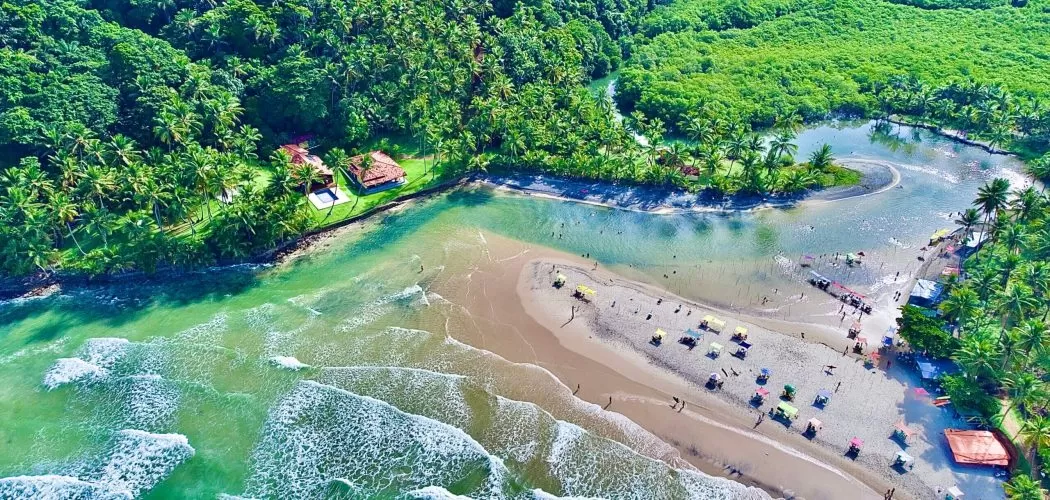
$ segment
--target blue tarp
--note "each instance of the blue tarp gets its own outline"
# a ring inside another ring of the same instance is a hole
[[[929,280],[919,279],[911,292],[908,303],[923,307],[933,307],[938,302],[943,291],[943,284]]]
[[[941,370],[933,364],[928,362],[922,361],[918,361],[917,364],[920,371],[921,375],[924,380],[934,380],[939,378]]]

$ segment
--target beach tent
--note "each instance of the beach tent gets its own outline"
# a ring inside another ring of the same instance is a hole
[[[662,341],[666,336],[666,332],[664,330],[657,328],[653,337],[654,340],[658,340]]]
[[[957,486],[953,486],[948,489],[947,497],[946,495],[946,500],[961,500],[964,498],[964,494]]]
[[[918,361],[917,364],[920,371],[921,376],[923,380],[937,380],[940,376],[940,370],[936,366],[931,363],[924,361]]]
[[[700,333],[692,329],[688,329],[685,333],[688,337],[690,337],[694,339],[699,339],[702,337],[702,333]]]
[[[726,324],[725,322],[711,315],[704,315],[702,325],[709,329],[717,332],[721,332],[724,328]]]
[[[797,418],[799,410],[796,408],[785,402],[778,403],[777,410],[776,408],[777,413],[789,419],[793,419]]]
[[[949,228],[944,228],[946,229],[941,229],[933,233],[930,237],[929,244],[933,245],[938,243],[951,234],[952,230]]]
[[[734,333],[733,338],[746,339],[748,338],[748,329],[742,326],[737,326]]]
[[[956,462],[960,464],[991,465],[1008,467],[1011,462],[1011,456],[1002,441],[993,432],[982,430],[966,430],[946,429],[944,432]]]
[[[717,357],[721,354],[724,346],[716,342],[712,342],[709,347],[709,351],[708,353],[712,355]]]
[[[895,424],[894,435],[895,435],[905,442],[913,435],[915,434],[915,431],[908,427],[903,420],[901,420]]]
[[[769,392],[768,390],[762,387],[758,387],[756,390],[756,395],[761,397],[763,398],[768,397],[770,393]]]
[[[914,305],[922,307],[931,308],[937,304],[943,291],[943,284],[925,279],[918,279],[911,292],[908,303]]]
[[[815,418],[811,418],[807,424],[807,431],[814,433],[822,428],[822,422]]]

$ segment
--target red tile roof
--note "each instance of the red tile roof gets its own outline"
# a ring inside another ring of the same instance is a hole
[[[405,177],[406,173],[392,158],[380,151],[374,151],[368,154],[371,158],[371,166],[362,173],[362,163],[364,159],[364,155],[355,156],[349,159],[349,163],[348,172],[352,175],[357,178],[358,182],[367,189],[383,184],[400,179]]]
[[[333,172],[318,156],[309,154],[307,149],[298,144],[286,144],[281,147],[291,158],[292,165],[300,165],[304,163],[310,163],[319,174],[330,177],[334,176]]]

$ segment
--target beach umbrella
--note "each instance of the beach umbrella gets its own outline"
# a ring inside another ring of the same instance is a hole
[[[761,368],[759,373],[763,376],[767,377],[771,376],[772,372],[770,369],[766,368]]]
[[[921,397],[928,397],[931,395],[930,394],[925,388],[921,387],[916,387],[913,392],[916,396]]]
[[[766,397],[770,394],[768,390],[762,387],[760,387],[756,389],[756,394],[762,397]]]

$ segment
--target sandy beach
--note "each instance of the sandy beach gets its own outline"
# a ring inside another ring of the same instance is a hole
[[[612,367],[629,378],[684,396],[691,409],[699,407],[725,426],[719,430],[703,433],[696,448],[731,453],[734,467],[787,495],[809,498],[840,498],[848,483],[805,475],[792,467],[813,467],[804,459],[788,453],[773,462],[753,448],[745,453],[736,435],[760,442],[765,438],[796,449],[827,467],[862,481],[868,487],[853,486],[854,492],[871,494],[897,488],[896,498],[932,498],[955,484],[980,498],[1002,498],[1001,488],[990,470],[966,469],[953,465],[942,435],[943,428],[963,426],[912,390],[920,384],[913,370],[893,363],[892,355],[866,366],[863,355],[842,352],[854,344],[844,332],[811,331],[805,336],[776,332],[765,321],[706,307],[615,276],[561,260],[543,259],[530,261],[522,270],[519,294],[532,316],[556,333],[565,346]],[[793,404],[800,410],[798,419],[789,422],[766,418],[758,424],[758,415],[779,403],[778,396],[787,382],[799,389]],[[695,328],[706,313],[728,321],[723,333],[708,331],[693,351],[677,342],[687,328]],[[681,423],[669,423],[641,416],[638,422],[672,443],[685,441]],[[737,325],[747,328],[752,347],[744,360],[732,355],[738,345],[729,338]],[[771,394],[760,406],[750,402],[759,384],[755,380],[760,368],[771,368],[773,375],[765,385]],[[584,284],[599,291],[589,305],[570,297],[575,284]],[[894,455],[902,449],[917,459],[913,469],[891,468]],[[892,438],[895,423],[903,422],[918,432],[904,444]],[[855,460],[844,455],[851,438],[859,437],[866,443]],[[813,438],[801,435],[809,418],[818,418],[825,425]],[[831,402],[822,408],[814,403],[815,394],[823,388],[833,392]],[[713,372],[725,379],[722,389],[706,389],[704,384]],[[657,347],[649,342],[657,327],[669,332],[665,342]],[[550,286],[558,272],[569,278],[563,290]],[[712,341],[724,345],[724,351],[717,357],[706,355]],[[731,434],[730,443],[717,442]],[[809,484],[797,484],[804,476]],[[670,386],[656,382],[665,378]],[[623,410],[618,400],[614,409]]]

